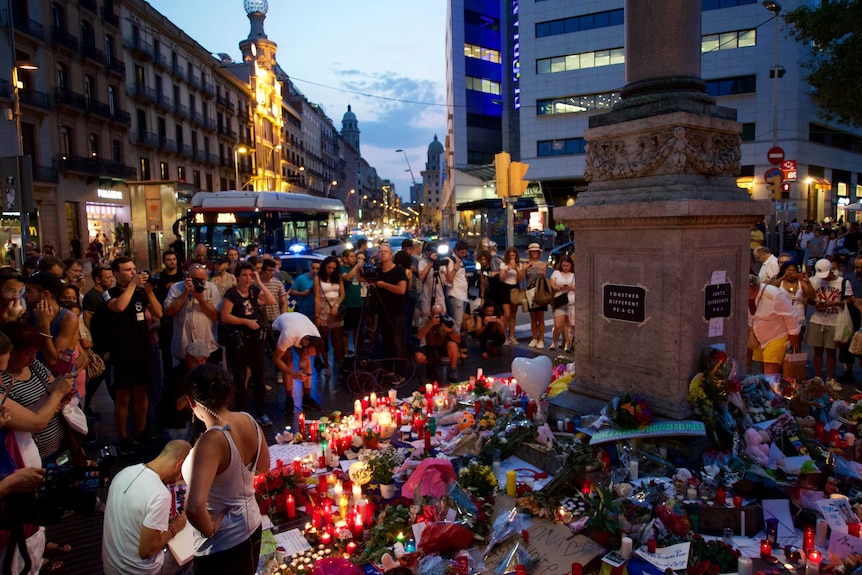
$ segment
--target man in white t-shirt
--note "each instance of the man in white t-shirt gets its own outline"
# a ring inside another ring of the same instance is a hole
[[[286,393],[285,414],[291,416],[295,408],[294,391],[294,380],[300,383],[303,392],[299,409],[301,410],[303,406],[317,410],[321,409],[319,404],[311,397],[311,356],[323,353],[324,343],[317,326],[304,314],[296,312],[287,312],[278,316],[272,324],[273,331],[279,333],[272,359],[275,369],[282,374]],[[294,369],[293,348],[297,351],[299,357],[298,370]]]
[[[445,275],[449,288],[447,293],[446,302],[447,313],[455,322],[454,332],[460,334],[461,324],[464,313],[464,306],[468,299],[468,284],[463,260],[468,256],[468,246],[462,239],[455,244],[454,252],[450,257],[450,261],[446,268]]]
[[[150,462],[129,466],[119,472],[111,483],[105,509],[102,549],[103,566],[105,575],[123,575],[133,573],[137,575],[159,575],[162,571],[165,555],[162,550],[173,537],[186,526],[186,518],[183,512],[171,518],[172,497],[165,484],[175,482],[180,476],[180,469],[191,448],[187,441],[175,440],[169,442],[158,456]]]
[[[815,276],[809,280],[813,293],[809,295],[809,302],[814,308],[806,332],[806,343],[813,347],[814,355],[814,375],[822,378],[823,356],[826,355],[826,388],[833,392],[840,392],[844,388],[835,380],[836,354],[839,345],[834,342],[835,328],[840,311],[846,304],[845,299],[853,296],[852,285],[834,272],[832,262],[826,259],[819,259],[815,265]]]

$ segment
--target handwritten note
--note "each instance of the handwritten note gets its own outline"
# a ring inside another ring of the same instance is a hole
[[[270,458],[270,469],[274,469],[276,464],[276,460],[281,459],[284,464],[291,464],[296,457],[302,459],[313,453],[318,455],[321,449],[320,445],[312,443],[294,444],[290,443],[288,444],[277,444],[269,446]]]
[[[862,554],[862,539],[856,537],[848,534],[835,531],[832,531],[828,547],[828,551],[830,555],[834,554],[844,558],[853,555],[858,555]]]
[[[275,534],[274,537],[278,545],[279,546],[284,547],[286,557],[303,552],[310,549],[310,545],[303,536],[299,529],[292,529],[292,530]]]
[[[655,553],[650,553],[642,548],[635,551],[636,555],[663,571],[668,569],[677,570],[682,570],[687,567],[690,548],[690,542],[686,542],[663,548],[658,548]]]

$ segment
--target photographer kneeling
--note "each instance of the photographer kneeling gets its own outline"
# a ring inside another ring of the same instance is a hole
[[[457,364],[459,357],[459,346],[461,339],[460,334],[454,330],[455,321],[444,313],[444,307],[440,302],[431,307],[431,313],[419,328],[417,335],[420,340],[424,338],[426,342],[414,355],[414,359],[417,364],[427,364],[426,375],[429,381],[438,380],[437,367],[441,357],[446,356],[449,360],[449,366],[448,379],[450,383],[458,381]]]
[[[506,340],[505,331],[502,315],[502,311],[493,301],[485,299],[482,308],[474,311],[476,326],[473,335],[479,338],[480,342],[481,356],[484,359],[489,359],[488,348],[489,341],[491,345],[491,351],[496,355],[500,354],[498,348],[504,344]]]

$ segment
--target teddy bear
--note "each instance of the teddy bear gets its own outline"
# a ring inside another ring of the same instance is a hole
[[[770,438],[768,432],[754,428],[749,428],[744,432],[744,437],[746,445],[746,453],[752,457],[759,465],[764,466],[768,464],[769,458],[769,444]]]
[[[811,415],[812,408],[819,407],[818,399],[827,393],[825,385],[820,377],[814,377],[798,388],[796,393],[790,401],[789,406],[791,413],[795,416],[801,418]]]

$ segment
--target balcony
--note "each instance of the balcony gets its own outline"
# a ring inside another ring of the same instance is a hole
[[[110,24],[116,28],[120,28],[120,23],[119,18],[114,12],[112,7],[104,6],[101,10],[102,18],[104,22]]]
[[[81,53],[84,57],[94,61],[100,64],[104,64],[105,60],[105,56],[103,51],[95,47],[96,46],[87,42],[83,42],[81,46]]]
[[[188,78],[188,82],[190,86],[199,90],[201,90],[201,83],[200,79],[193,74],[190,74]]]
[[[211,153],[210,152],[207,156],[207,163],[214,165],[219,165],[220,161],[220,159],[218,155]]]
[[[87,104],[85,96],[67,89],[61,88],[55,88],[54,97],[54,101],[57,106],[70,107],[82,110],[87,110]]]
[[[216,126],[215,119],[210,117],[205,116],[203,124],[205,128],[211,131],[215,131],[216,130]]]
[[[98,14],[98,12],[96,0],[80,0],[79,2],[81,7],[88,10],[94,14]]]
[[[94,99],[87,99],[87,111],[92,114],[111,120],[115,117],[112,113],[111,107],[107,104]]]
[[[77,38],[64,30],[56,28],[52,28],[51,35],[51,41],[54,46],[58,48],[62,48],[74,53],[77,53],[79,49],[79,43]]]
[[[194,109],[191,113],[191,120],[195,123],[201,125],[203,125],[204,121],[204,119],[203,115],[199,112],[195,110]]]
[[[229,126],[221,125],[217,127],[217,133],[231,139],[236,139],[236,132],[228,127]]]
[[[179,154],[189,158],[194,158],[194,155],[191,146],[184,144],[178,144],[177,151]]]
[[[112,117],[114,121],[127,127],[131,125],[131,117],[130,113],[123,110],[115,109],[113,113]]]
[[[45,41],[45,33],[43,25],[36,21],[25,17],[23,15],[15,13],[14,24],[15,29],[19,31],[35,38],[41,41]]]
[[[188,107],[179,103],[180,102],[174,102],[174,113],[178,116],[182,118],[189,119],[189,114]]]
[[[132,97],[138,99],[145,99],[153,102],[157,101],[155,89],[139,84],[132,84],[128,86],[128,94]]]
[[[97,177],[106,176],[127,179],[131,179],[137,177],[137,170],[133,167],[126,166],[119,162],[98,158],[93,158],[74,156],[61,156],[57,158],[60,172],[74,172]]]
[[[216,95],[216,105],[222,106],[230,111],[234,111],[234,106],[227,97],[220,95]]]
[[[172,153],[176,153],[177,149],[176,141],[169,139],[160,137],[159,142],[159,149],[165,151]]]
[[[52,167],[40,166],[35,166],[33,169],[33,181],[37,183],[59,183],[58,170]]]
[[[180,67],[178,63],[172,63],[172,68],[171,70],[174,77],[180,80],[186,80],[186,72]]]
[[[157,134],[152,132],[144,131],[139,131],[134,137],[134,142],[142,146],[154,148],[159,148],[159,139]]]
[[[106,59],[106,67],[109,72],[116,74],[121,77],[125,78],[126,70],[125,63],[117,58],[109,55]]]
[[[157,94],[157,104],[163,108],[167,111],[173,111],[173,104],[171,99],[167,96],[163,94]]]
[[[26,89],[19,90],[20,101],[21,105],[35,107],[47,110],[51,110],[53,106],[50,95],[46,93],[24,88]]]
[[[207,153],[202,149],[195,149],[194,152],[194,158],[197,160],[204,162],[207,160]]]
[[[127,49],[152,59],[154,58],[154,49],[152,44],[144,39],[139,37],[136,38],[124,38],[124,44]]]
[[[206,80],[202,80],[201,84],[201,88],[204,93],[213,96],[215,93],[214,84],[211,82],[207,82]]]

